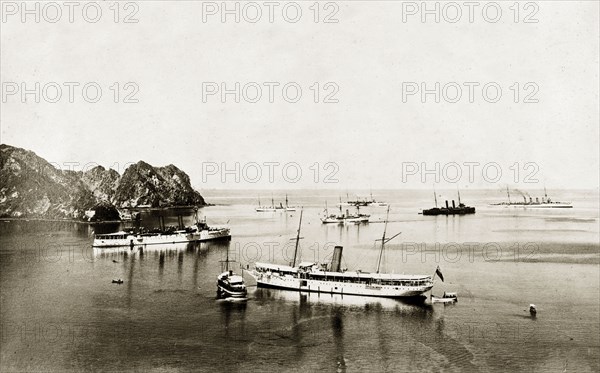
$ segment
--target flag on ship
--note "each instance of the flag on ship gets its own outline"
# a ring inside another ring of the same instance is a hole
[[[439,275],[439,277],[442,281],[443,282],[444,282],[444,278],[439,266],[437,266],[436,271],[437,272],[435,272],[438,277]]]

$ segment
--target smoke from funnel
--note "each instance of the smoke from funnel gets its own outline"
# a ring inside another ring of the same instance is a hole
[[[513,190],[518,193],[523,197],[525,197],[530,198],[530,197],[529,193],[520,191],[521,190],[515,189]]]

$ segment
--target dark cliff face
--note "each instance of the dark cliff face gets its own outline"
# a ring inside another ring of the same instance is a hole
[[[0,216],[22,217],[29,217],[33,216],[50,218],[58,217],[81,218],[85,210],[93,207],[96,202],[91,192],[81,181],[76,172],[59,170],[43,159],[32,152],[2,144],[0,148]]]
[[[33,152],[3,144],[0,144],[0,217],[83,218],[85,211],[102,206],[105,210],[109,206],[123,207],[149,204],[155,207],[164,206],[205,205],[203,197],[191,187],[189,177],[175,166],[155,167],[141,161],[127,169],[122,177],[116,171],[98,166],[85,172],[64,171],[57,168]]]
[[[191,187],[188,175],[173,165],[169,165],[165,167],[154,167],[142,161],[141,161],[127,168],[121,178],[114,197],[114,202],[120,206],[129,206],[150,205],[154,207],[169,206],[202,205],[206,204],[203,197]]]
[[[117,188],[119,182],[120,176],[115,170],[111,169],[107,170],[101,166],[97,166],[83,173],[81,179],[85,184],[93,193],[98,200],[112,202],[111,200]]]

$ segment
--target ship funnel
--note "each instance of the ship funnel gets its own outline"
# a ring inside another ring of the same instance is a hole
[[[445,202],[446,209],[448,209],[449,208],[448,201],[447,199]]]
[[[529,202],[532,203],[533,203],[532,197],[529,197]]]
[[[331,264],[331,271],[334,272],[340,272],[341,266],[341,262],[343,246],[335,246]]]
[[[536,197],[536,203],[540,204],[539,203],[539,199],[540,198]]]
[[[456,208],[455,203],[454,199],[453,201],[452,199],[452,204],[453,208]]]
[[[524,203],[527,203],[527,200],[525,196],[523,196],[524,200]]]

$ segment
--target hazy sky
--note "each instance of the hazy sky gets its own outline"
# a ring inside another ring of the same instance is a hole
[[[1,142],[32,150],[52,163],[78,162],[77,170],[96,163],[122,171],[127,163],[144,160],[154,165],[175,164],[189,174],[196,188],[290,188],[319,187],[349,189],[372,188],[431,188],[438,174],[440,187],[458,185],[462,188],[501,188],[508,184],[521,188],[598,188],[599,176],[599,47],[598,1],[552,1],[515,9],[512,2],[498,2],[502,14],[495,23],[497,7],[476,2],[471,23],[468,8],[461,5],[462,17],[446,2],[440,2],[439,24],[430,13],[423,23],[419,2],[363,1],[320,3],[318,15],[312,2],[275,2],[272,24],[263,1],[240,7],[240,23],[230,13],[223,24],[221,2],[149,2],[121,3],[117,15],[113,3],[101,3],[102,14],[94,24],[95,8],[87,7],[87,21],[82,14],[83,3],[74,9],[72,24],[66,7],[55,24],[56,9],[40,8],[40,23],[28,14],[23,24],[21,3],[3,2],[1,33],[1,79],[2,83]],[[234,89],[240,83],[240,102],[236,104],[234,95],[205,95],[209,89]],[[103,90],[97,103],[85,101],[81,88],[92,81],[86,99],[94,99],[94,85]],[[40,103],[30,93],[22,103],[22,88],[33,89],[40,82]],[[421,98],[420,88],[434,89],[440,83],[440,103],[436,103],[433,93]],[[137,88],[135,104],[122,102]],[[73,103],[69,102],[69,82],[73,84]],[[299,86],[303,94],[293,103],[295,92]],[[56,86],[61,86],[62,98],[56,99]],[[138,23],[123,23],[130,14]],[[274,90],[273,103],[269,102],[269,86]],[[286,97],[281,88],[290,82]],[[297,8],[303,12],[293,23]],[[257,86],[263,95],[255,100]],[[233,10],[237,2],[226,3]],[[495,100],[497,87],[502,94]],[[463,94],[457,99],[457,86]]]

